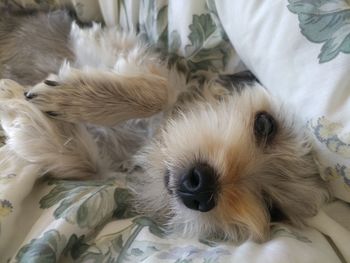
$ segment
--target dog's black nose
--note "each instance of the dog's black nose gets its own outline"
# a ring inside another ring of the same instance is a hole
[[[178,190],[178,195],[181,199],[185,206],[191,209],[200,211],[201,212],[207,212],[214,208],[216,203],[215,198],[217,186],[217,177],[214,169],[210,166],[208,164],[198,163],[184,174],[180,181],[180,184]]]

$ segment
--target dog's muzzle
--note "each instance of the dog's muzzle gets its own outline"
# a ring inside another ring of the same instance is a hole
[[[183,203],[187,208],[195,210],[202,212],[207,212],[211,210],[215,207],[216,203],[217,177],[214,169],[210,165],[203,163],[199,163],[195,165],[184,174],[181,179],[178,188],[177,193]]]

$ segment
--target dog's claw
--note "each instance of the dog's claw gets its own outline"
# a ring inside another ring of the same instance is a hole
[[[52,117],[56,117],[60,115],[59,113],[52,111],[49,111],[45,112],[46,114]]]
[[[34,93],[24,92],[24,96],[28,99],[29,99],[29,100],[34,98],[37,97],[37,94]]]
[[[44,83],[49,86],[56,86],[60,85],[59,82],[51,80],[45,80]]]

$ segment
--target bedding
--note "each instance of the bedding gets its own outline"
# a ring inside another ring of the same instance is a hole
[[[0,132],[0,235],[0,262],[325,262],[350,262],[350,255],[347,248],[350,243],[349,223],[350,215],[349,156],[349,120],[350,104],[347,74],[350,65],[346,47],[346,25],[328,30],[333,32],[326,36],[317,36],[317,29],[332,27],[326,23],[331,15],[340,15],[350,9],[345,0],[317,1],[276,0],[228,1],[142,0],[56,1],[18,0],[14,1],[0,1],[0,8],[25,9],[57,8],[65,4],[76,9],[79,18],[84,21],[104,21],[107,26],[120,26],[127,29],[138,28],[147,40],[169,53],[173,62],[195,74],[205,71],[232,73],[247,67],[254,72],[263,84],[302,112],[305,121],[315,135],[315,149],[322,174],[331,184],[335,195],[342,200],[325,210],[331,217],[322,212],[310,222],[318,229],[297,230],[285,225],[273,225],[271,241],[263,244],[257,244],[249,241],[239,246],[222,241],[178,239],[165,235],[164,231],[149,218],[141,217],[133,213],[130,208],[130,195],[126,189],[128,181],[138,174],[122,174],[116,179],[75,181],[38,178],[38,166],[13,154],[5,139],[10,136],[10,128]],[[14,87],[9,95],[1,88],[14,84],[3,79],[0,84],[0,119],[4,127],[22,117],[22,113],[16,111],[17,98],[22,95]],[[34,109],[27,107],[25,113],[30,116]],[[323,14],[325,21],[317,25]]]
[[[231,1],[217,1],[217,7],[223,26],[240,57],[248,68],[253,71],[262,83],[283,100],[287,100],[290,105],[296,108],[314,136],[314,146],[322,177],[329,181],[336,196],[345,201],[350,202],[350,104],[349,71],[350,63],[349,36],[350,32],[349,21],[350,6],[346,0],[324,0],[318,1],[284,0],[250,1],[248,5],[244,0],[235,1],[235,8],[228,13],[227,8],[231,7]]]

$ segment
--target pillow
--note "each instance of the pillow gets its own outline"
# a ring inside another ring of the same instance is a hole
[[[271,92],[296,109],[297,113],[307,124],[314,137],[316,156],[322,176],[329,181],[336,197],[350,202],[350,64],[350,15],[350,7],[346,0],[263,0],[234,0],[216,0],[216,6],[222,25],[238,54],[246,65]]]

